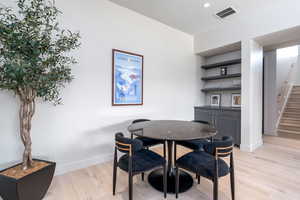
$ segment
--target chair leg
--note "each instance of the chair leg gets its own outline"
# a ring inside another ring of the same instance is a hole
[[[116,154],[114,158],[113,171],[113,195],[115,195],[116,189],[117,174],[117,169],[118,165],[117,160],[117,156]]]
[[[141,176],[143,182],[144,180],[144,175],[146,174],[142,173]]]
[[[214,192],[213,195],[213,200],[218,200],[218,178],[216,178],[218,177],[214,178],[214,182],[213,191]]]
[[[164,140],[163,147],[163,156],[165,160],[167,159],[166,156],[166,142]]]
[[[177,166],[176,167],[176,179],[175,183],[176,182],[175,186],[175,190],[176,200],[178,198],[179,186],[179,170]]]
[[[132,186],[133,182],[133,177],[131,173],[128,174],[129,180],[129,200],[132,200],[132,188],[133,184]]]
[[[117,166],[114,165],[113,169],[114,167],[113,172],[113,195],[115,195],[116,188],[116,184],[117,172]]]
[[[232,200],[235,200],[235,181],[234,174],[234,170],[232,167],[230,174],[231,186],[231,190]]]
[[[200,175],[197,175],[198,183],[199,185],[200,183]]]
[[[175,141],[174,143],[174,164],[176,162],[177,158],[177,145]]]
[[[164,172],[163,176],[165,177],[163,177],[164,181],[164,198],[168,197],[167,196],[167,166],[165,163],[164,168]]]

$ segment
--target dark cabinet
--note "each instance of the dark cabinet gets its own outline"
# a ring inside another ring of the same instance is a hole
[[[201,109],[201,112],[199,109],[195,109],[195,120],[201,121],[208,122],[211,124],[213,123],[213,113],[209,110]]]
[[[241,141],[241,113],[240,109],[235,108],[221,107],[213,108],[215,107],[195,107],[195,120],[205,121],[208,122],[217,129],[218,132],[217,137],[226,136],[232,136],[236,145],[240,145]]]

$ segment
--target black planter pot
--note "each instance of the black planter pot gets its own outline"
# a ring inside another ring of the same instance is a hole
[[[51,164],[37,171],[22,178],[18,179],[11,178],[6,176],[0,175],[0,196],[5,200],[42,200],[47,192],[50,185],[52,181],[56,165],[56,163],[47,161],[34,159],[34,161],[40,161],[45,162]],[[6,169],[0,172],[6,171]],[[9,168],[17,166],[17,165],[14,166]]]

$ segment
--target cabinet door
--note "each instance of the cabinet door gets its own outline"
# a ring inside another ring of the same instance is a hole
[[[212,114],[210,110],[201,109],[195,108],[195,120],[198,121],[196,120],[200,121],[204,121],[207,122],[212,123]]]
[[[240,126],[240,120],[238,116],[238,113],[223,111],[225,112],[221,112],[217,115],[215,115],[216,127],[216,128],[218,131],[218,136],[232,136],[236,145],[240,145],[240,131],[241,133]]]

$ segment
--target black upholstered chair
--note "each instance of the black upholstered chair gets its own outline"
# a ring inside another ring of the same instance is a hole
[[[144,172],[158,168],[163,167],[164,171],[164,196],[166,199],[167,185],[167,172],[166,161],[163,157],[156,153],[152,151],[143,148],[143,143],[138,139],[133,139],[127,138],[121,133],[117,133],[115,136],[115,149],[113,171],[113,195],[115,195],[116,188],[117,172],[118,167],[128,173],[129,183],[129,200],[132,200],[132,194],[133,176],[139,174],[144,173]],[[118,160],[118,152],[125,153]],[[165,144],[164,149],[165,151]]]
[[[235,192],[234,173],[233,150],[233,141],[232,137],[225,136],[222,139],[214,141],[209,144],[204,146],[205,151],[194,151],[183,156],[179,158],[176,162],[176,189],[175,187],[176,194],[176,198],[178,198],[179,177],[178,172],[179,168],[187,170],[194,173],[199,177],[198,181],[200,184],[200,176],[204,177],[212,181],[214,185],[213,187],[214,189],[213,200],[218,200],[218,179],[229,174],[230,174],[232,200],[235,200]],[[230,157],[230,166],[222,159],[226,157]]]
[[[211,142],[210,141],[209,139],[197,139],[197,140],[181,141],[176,142],[176,145],[180,145],[188,148],[194,150],[203,150],[204,146],[205,145]],[[203,121],[199,121],[193,120],[193,122],[201,123],[205,124],[209,124],[209,122]]]
[[[138,136],[138,137],[135,138],[138,139],[142,141],[143,142],[143,146],[148,149],[148,148],[156,145],[161,144],[164,142],[160,140],[158,140],[147,138],[142,137]],[[132,120],[132,124],[139,123],[139,122],[143,122],[150,121],[149,119],[137,119],[133,121]],[[131,137],[133,138],[133,134]]]
[[[138,139],[143,142],[143,147],[146,149],[148,149],[153,146],[161,144],[164,144],[164,141],[152,139],[151,138],[147,138],[138,136],[138,137],[135,138]],[[135,119],[137,120],[133,120],[132,123],[133,124],[141,122],[143,122],[152,121],[148,119]],[[144,173],[142,173],[141,175],[142,177],[143,182],[144,180]],[[133,134],[131,134],[131,138],[133,139]],[[166,158],[165,153],[164,154],[164,158]]]

